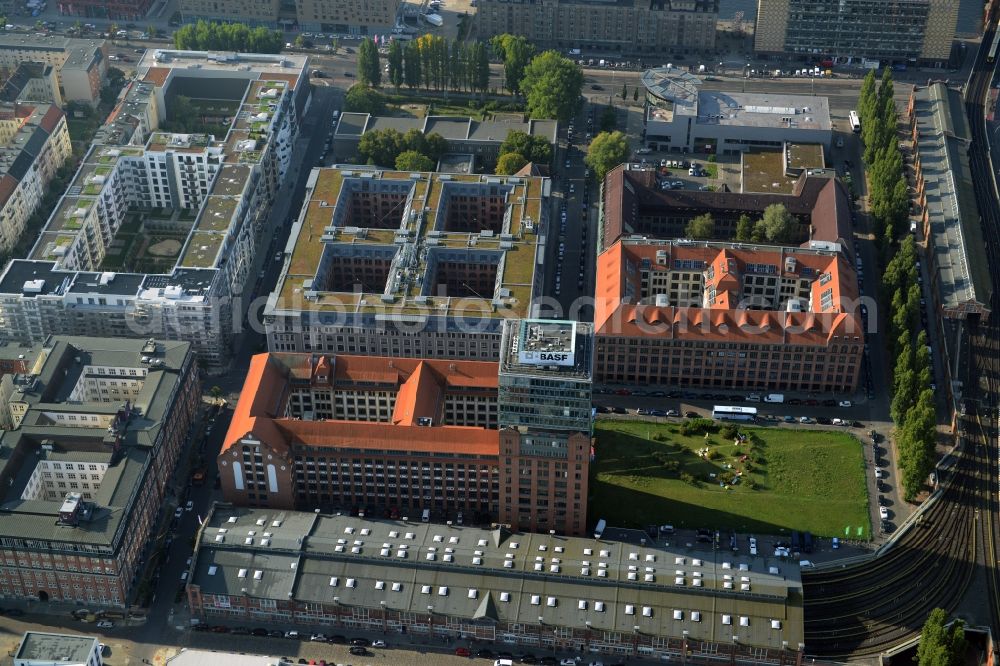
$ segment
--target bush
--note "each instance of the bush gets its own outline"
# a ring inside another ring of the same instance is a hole
[[[710,419],[698,418],[685,421],[680,427],[680,434],[687,436],[709,433],[714,433],[718,431],[719,425]]]
[[[750,490],[754,490],[757,489],[757,483],[751,477],[747,476],[742,479],[741,482],[744,486]]]
[[[739,433],[738,429],[735,425],[731,424],[726,424],[720,428],[720,433],[723,438],[729,440],[733,440],[737,437]]]
[[[715,163],[717,160],[717,158],[715,154],[710,154],[707,158],[707,162],[711,163]]]
[[[720,460],[723,456],[717,449],[713,449],[708,452],[706,456],[708,460],[713,461]]]
[[[679,477],[682,481],[691,485],[696,486],[700,485],[700,481],[691,474],[687,472],[681,472]]]

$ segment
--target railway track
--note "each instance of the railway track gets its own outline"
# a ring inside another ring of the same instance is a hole
[[[804,574],[806,654],[815,657],[844,660],[877,655],[916,636],[930,611],[937,606],[953,612],[966,595],[979,567],[985,572],[986,598],[994,635],[1000,635],[1000,515],[1000,459],[998,455],[997,403],[1000,387],[1000,269],[992,273],[991,319],[969,326],[969,374],[965,396],[976,399],[977,410],[962,418],[963,444],[956,452],[956,463],[942,481],[943,490],[935,504],[927,509],[920,524],[911,528],[890,551],[873,560],[853,566]],[[1000,267],[1000,209],[984,119],[984,108],[996,65],[981,49],[965,92],[966,110],[974,136],[969,155],[990,267]],[[995,9],[982,43],[992,45],[998,28]],[[983,591],[977,587],[972,592],[982,599]]]

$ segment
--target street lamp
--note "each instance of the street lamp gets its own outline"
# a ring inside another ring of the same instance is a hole
[[[433,605],[428,605],[427,610],[429,615],[428,619],[429,627],[429,635],[433,640],[433,612],[434,608]]]
[[[338,626],[341,622],[340,600],[339,596],[334,596],[333,600],[335,607],[335,615]]]
[[[638,649],[639,633],[640,625],[633,625],[633,656],[636,656]]]
[[[732,638],[732,642],[730,660],[730,664],[733,665],[735,664],[735,655],[736,647],[738,643],[738,636],[733,634]]]
[[[686,664],[686,660],[688,649],[688,642],[689,630],[682,630],[682,652],[681,656],[682,666]]]
[[[382,614],[382,626],[383,634],[387,631],[387,603],[385,600],[381,600],[380,603]]]

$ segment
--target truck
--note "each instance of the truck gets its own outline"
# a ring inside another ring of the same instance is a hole
[[[705,73],[706,71],[706,67],[704,64],[700,64],[702,65],[699,65],[698,72],[701,73]]]
[[[581,53],[581,49],[577,48],[572,48],[574,49],[570,49],[568,53],[571,55],[580,55]]]
[[[784,402],[784,394],[769,394],[764,396],[763,401],[767,403],[779,403],[779,404]]]
[[[863,58],[861,62],[861,66],[866,69],[879,69],[880,65],[880,60]]]
[[[432,14],[434,13],[425,15],[425,20],[429,23],[435,26],[439,27],[443,25],[443,18],[438,14]]]
[[[607,524],[605,519],[599,519],[594,529],[594,535],[595,539],[600,539],[605,531]]]

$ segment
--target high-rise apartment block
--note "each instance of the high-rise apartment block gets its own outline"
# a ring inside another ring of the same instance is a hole
[[[307,57],[250,54],[228,55],[163,50],[147,52],[138,66],[139,74],[101,129],[66,192],[28,256],[10,262],[0,275],[0,318],[10,338],[35,344],[54,332],[101,336],[153,336],[189,340],[209,369],[226,367],[230,340],[242,317],[240,298],[251,274],[271,204],[290,161],[300,115],[308,100]],[[171,105],[179,96],[212,100],[200,118],[219,132],[183,133],[158,129],[176,122]]]
[[[120,607],[126,606],[151,533],[162,515],[168,482],[184,445],[200,400],[197,365],[189,343],[158,340],[57,337],[48,340],[38,374],[22,377],[6,405],[17,420],[15,429],[0,434],[0,555],[0,596],[12,599],[71,602]]]
[[[951,57],[960,3],[956,0],[759,0],[755,33],[755,51],[763,55],[843,58],[884,60],[888,63],[915,63],[942,67]]]
[[[506,33],[522,35],[540,48],[578,48],[605,53],[664,55],[664,51],[677,54],[705,52],[715,50],[718,0],[478,0],[477,28],[481,35],[490,36]]]

